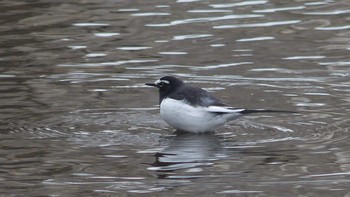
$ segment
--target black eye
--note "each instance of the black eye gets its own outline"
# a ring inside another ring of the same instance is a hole
[[[160,82],[159,85],[159,87],[162,87],[166,84],[164,82]]]

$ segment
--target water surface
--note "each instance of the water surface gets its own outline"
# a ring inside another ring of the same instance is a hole
[[[1,15],[0,38],[0,156],[0,194],[7,196],[170,196],[174,195],[193,196],[350,196],[350,151],[348,131],[350,127],[349,113],[350,99],[349,66],[350,32],[349,21],[350,3],[346,1],[331,1],[297,0],[288,2],[275,0],[229,1],[174,0],[170,1],[100,1],[94,0],[74,2],[68,1],[26,1],[22,2],[3,0],[0,4]],[[203,87],[227,103],[237,107],[295,110],[299,114],[256,114],[229,123],[211,134],[195,135],[175,133],[159,116],[157,90],[144,86],[144,82],[152,82],[164,75],[176,75],[192,85]]]

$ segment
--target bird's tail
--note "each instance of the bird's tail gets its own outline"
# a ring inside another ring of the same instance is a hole
[[[260,113],[299,113],[295,111],[277,110],[261,109],[244,109],[246,110],[239,112],[242,114]]]

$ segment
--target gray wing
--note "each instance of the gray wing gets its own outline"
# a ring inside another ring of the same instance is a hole
[[[168,97],[178,100],[185,100],[189,103],[196,106],[201,106],[205,107],[214,106],[226,106],[223,102],[216,98],[208,92],[207,91],[200,88],[187,85],[185,85],[173,94]]]

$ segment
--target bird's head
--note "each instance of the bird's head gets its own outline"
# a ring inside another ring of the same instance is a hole
[[[184,83],[183,81],[175,77],[171,76],[166,76],[159,79],[153,83],[147,83],[144,85],[152,86],[158,88],[160,93],[161,98],[168,96],[170,94],[175,91],[183,85]]]

